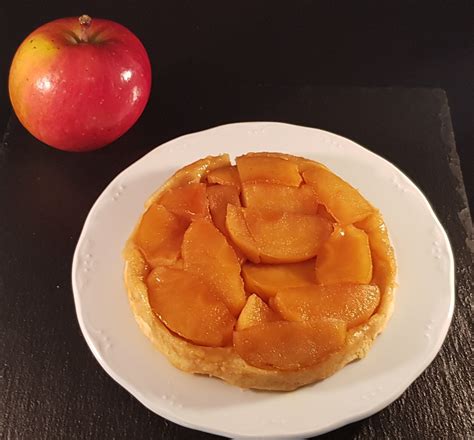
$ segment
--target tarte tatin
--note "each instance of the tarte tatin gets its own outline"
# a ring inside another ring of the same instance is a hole
[[[142,331],[173,365],[184,371],[217,377],[243,388],[289,391],[328,377],[352,361],[365,356],[379,333],[384,329],[393,310],[396,263],[382,214],[353,187],[320,163],[282,153],[250,153],[236,158],[236,166],[231,165],[228,154],[201,159],[177,171],[146,202],[145,209],[125,247],[125,281],[132,310]]]

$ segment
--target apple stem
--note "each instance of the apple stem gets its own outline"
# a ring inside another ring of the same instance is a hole
[[[87,32],[91,24],[92,20],[92,19],[89,15],[83,14],[85,15],[81,15],[78,19],[81,27],[81,31],[80,40],[83,42],[88,42],[88,32]]]

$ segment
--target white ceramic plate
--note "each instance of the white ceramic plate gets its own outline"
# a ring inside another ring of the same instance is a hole
[[[155,149],[117,176],[100,196],[88,215],[74,255],[72,271],[72,284],[79,323],[89,347],[107,373],[149,409],[174,422],[191,428],[231,437],[304,437],[320,434],[371,415],[393,402],[429,365],[439,350],[448,330],[454,306],[454,262],[448,238],[425,197],[410,180],[389,162],[349,140],[321,130],[271,122],[252,122],[231,124],[177,138]],[[330,378],[290,393],[244,391],[216,379],[186,374],[172,367],[139,330],[132,316],[122,278],[123,265],[121,251],[141,212],[145,201],[175,170],[202,157],[227,152],[233,157],[251,151],[275,151],[288,153],[321,161],[361,191],[383,213],[395,248],[399,271],[394,314],[387,327],[364,360],[352,363]]]

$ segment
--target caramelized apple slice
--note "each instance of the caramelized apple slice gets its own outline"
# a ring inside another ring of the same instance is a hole
[[[363,219],[372,213],[374,209],[362,196],[358,191],[345,181],[328,170],[321,167],[315,167],[304,171],[303,176],[305,182],[313,186],[317,198],[320,203],[324,205],[334,218],[343,225],[350,224]]]
[[[180,216],[191,220],[195,217],[204,217],[209,216],[208,203],[206,195],[206,185],[202,183],[190,183],[183,186],[172,188],[164,192],[159,199],[158,203],[163,205],[170,211]]]
[[[236,255],[224,236],[216,228],[212,223],[203,219],[197,219],[191,223],[184,236],[182,250],[185,270],[200,276],[211,289],[227,306],[234,316],[238,316],[246,301],[246,297],[240,272],[241,268]]]
[[[296,164],[300,173],[305,171],[314,167],[321,167],[327,169],[327,168],[324,164],[305,158],[287,154],[279,152],[254,152],[252,153],[247,153],[244,157],[255,157],[259,158],[263,157],[276,158],[289,161]]]
[[[260,256],[255,239],[251,236],[241,209],[242,208],[230,204],[227,206],[226,223],[226,227],[232,241],[249,260],[255,263],[260,263]]]
[[[239,193],[236,187],[223,185],[213,185],[207,187],[207,196],[209,204],[209,209],[215,226],[223,233],[227,233],[226,223],[227,205],[231,204],[236,206],[240,206],[240,202]]]
[[[374,285],[350,284],[338,284],[340,285],[320,286],[315,285],[281,289],[271,301],[271,306],[287,320],[310,323],[317,322],[324,318],[332,318],[342,320],[347,323],[347,327],[351,328],[367,321],[374,312],[380,302],[380,292],[378,287]]]
[[[378,285],[383,289],[387,287],[387,283],[391,283],[392,278],[396,271],[396,267],[394,255],[383,218],[379,212],[375,212],[365,219],[355,224],[359,228],[365,231],[369,238],[369,244],[371,252],[373,265],[373,271],[372,282]]]
[[[148,209],[143,216],[134,238],[136,244],[140,248],[149,264],[153,267],[157,265],[168,265],[174,263],[179,257],[184,234],[189,224],[187,220],[181,218],[170,212],[163,205],[152,204]]]
[[[257,244],[261,261],[267,263],[287,263],[303,261],[314,257],[317,253],[320,246],[329,236],[333,228],[328,221],[318,216],[298,214],[283,212],[262,211],[250,208],[241,208],[249,231]]]
[[[190,183],[198,183],[202,181],[208,173],[215,169],[230,166],[230,159],[228,154],[224,154],[217,156],[209,156],[192,163],[180,169],[170,178],[165,182],[163,186],[154,193],[147,202],[147,209],[151,203],[155,203],[161,196],[165,192],[172,188],[184,186]]]
[[[211,184],[228,185],[236,187],[240,192],[240,178],[236,166],[228,166],[226,167],[218,168],[208,173],[207,178],[207,182]]]
[[[318,162],[303,158],[299,157],[295,157],[294,160],[297,163],[300,174],[301,174],[308,170],[315,168],[322,168],[327,170],[328,168],[323,164]]]
[[[236,158],[236,162],[241,182],[264,182],[298,187],[302,180],[298,170],[297,164],[291,161],[272,156],[241,156]]]
[[[255,294],[250,296],[249,296],[245,305],[241,312],[237,321],[236,330],[240,330],[268,322],[276,321],[281,319],[272,309]]]
[[[314,191],[310,185],[303,185],[296,187],[258,182],[260,183],[246,183],[242,184],[242,197],[244,206],[266,210],[282,211],[303,214],[317,214],[318,206]]]
[[[322,246],[318,254],[315,267],[316,269],[316,279],[320,284],[357,283],[366,284],[370,282],[372,278],[372,260],[368,237],[365,232],[351,225],[343,227],[336,226],[334,231],[329,238]]]
[[[297,322],[278,321],[266,323],[234,332],[233,337],[234,347],[237,353],[250,365],[263,369],[296,370],[314,365],[321,361],[325,356],[343,347],[345,342],[346,332],[345,324],[341,321],[333,320],[322,320],[310,326]]]
[[[214,225],[228,238],[228,241],[234,250],[238,258],[240,265],[246,260],[245,256],[233,242],[227,229],[226,224],[227,205],[231,204],[236,206],[240,206],[240,201],[238,189],[234,186],[220,185],[207,186],[207,195],[209,203],[209,208]]]
[[[149,302],[152,310],[169,329],[184,338],[198,345],[217,347],[229,345],[235,320],[224,303],[214,296],[203,281],[195,275],[181,270],[164,267],[156,267],[147,278],[148,294]]]
[[[278,264],[257,264],[247,263],[242,266],[242,275],[244,280],[246,291],[256,293],[265,300],[275,295],[277,291],[285,288],[303,286],[315,283],[315,273],[314,268],[315,260],[311,259],[300,263]]]
[[[316,214],[332,223],[336,223],[336,221],[334,217],[329,213],[324,205],[320,204],[318,206],[317,212],[318,213]]]
[[[166,266],[167,267],[171,269],[184,270],[184,262],[182,258],[177,259],[175,262],[171,264]]]

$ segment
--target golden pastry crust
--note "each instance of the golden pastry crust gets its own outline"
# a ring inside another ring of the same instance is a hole
[[[377,243],[385,248],[385,261],[380,261],[382,267],[391,267],[389,271],[383,270],[383,282],[378,284],[381,290],[381,300],[376,311],[367,322],[348,331],[345,346],[341,349],[328,355],[324,360],[313,366],[293,371],[267,370],[254,367],[248,364],[230,347],[219,348],[199,346],[189,342],[171,332],[153,313],[148,300],[148,291],[145,281],[149,268],[142,254],[133,241],[135,230],[126,244],[123,254],[125,261],[124,277],[130,303],[136,320],[143,333],[149,338],[157,349],[163,353],[174,366],[186,372],[203,374],[220,378],[231,384],[244,388],[281,391],[289,391],[314,382],[327,378],[350,362],[365,357],[372,345],[377,335],[383,331],[392,313],[394,302],[395,270],[395,262],[388,238]],[[149,207],[163,191],[193,181],[201,181],[210,170],[222,167],[230,164],[228,154],[216,157],[208,157],[182,168],[176,173],[156,192],[148,200],[144,206]],[[302,160],[309,167],[312,161],[287,155],[279,156],[291,160]],[[317,167],[322,165],[314,162]],[[270,153],[277,156],[279,153]]]

